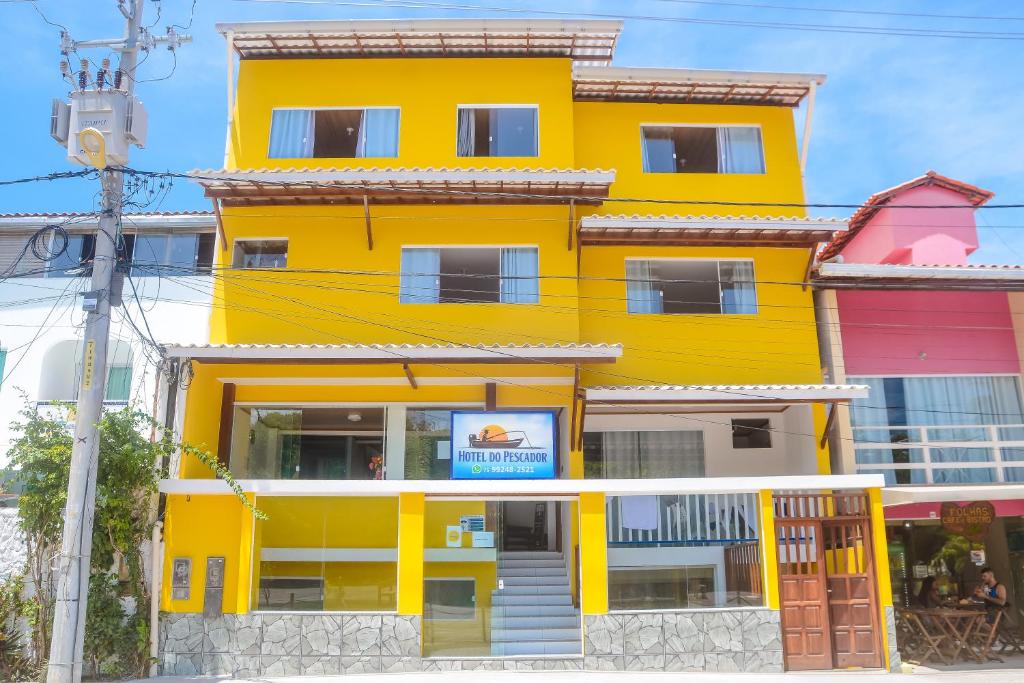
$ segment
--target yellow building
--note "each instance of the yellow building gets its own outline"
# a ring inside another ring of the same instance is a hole
[[[806,218],[793,110],[824,81],[823,76],[611,67],[619,22],[487,20],[267,22],[221,25],[232,56],[225,168],[194,173],[219,216],[209,345],[168,348],[181,367],[168,389],[166,418],[186,442],[213,454],[239,480],[239,496],[192,453],[181,454],[166,481],[160,653],[164,672],[263,675],[470,668],[765,670],[891,665],[891,604],[882,524],[876,475],[831,476],[826,441],[832,407],[864,394],[864,387],[823,385],[812,297],[805,284],[814,247],[846,227],[844,222]]]

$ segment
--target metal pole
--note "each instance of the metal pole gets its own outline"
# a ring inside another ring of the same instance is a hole
[[[105,393],[110,319],[110,287],[116,263],[116,249],[122,212],[123,176],[121,172],[104,168],[101,172],[102,196],[92,275],[92,290],[97,293],[97,308],[87,315],[83,349],[82,370],[75,419],[75,427],[61,553],[58,559],[53,631],[46,683],[80,683],[82,676],[85,625],[87,608],[99,443],[98,423],[101,417]],[[139,34],[144,0],[134,0],[132,13],[126,14],[127,28],[119,66],[125,78],[125,88],[130,96],[134,86]]]

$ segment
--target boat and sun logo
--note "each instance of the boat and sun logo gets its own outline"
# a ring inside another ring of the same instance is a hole
[[[553,412],[547,411],[512,413],[455,411],[452,415],[452,479],[520,479],[551,478],[555,477],[555,417]]]

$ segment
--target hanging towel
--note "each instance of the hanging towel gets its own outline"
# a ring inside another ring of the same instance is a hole
[[[658,521],[658,497],[650,494],[645,496],[626,496],[621,499],[622,525],[625,528],[643,530],[652,530],[657,529]]]

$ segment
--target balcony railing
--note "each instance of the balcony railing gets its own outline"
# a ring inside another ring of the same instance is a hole
[[[736,493],[731,494],[663,495],[656,496],[657,519],[655,527],[642,529],[626,527],[623,523],[623,497],[609,497],[607,504],[607,536],[609,544],[656,544],[697,545],[750,542],[758,538],[758,501],[756,493]]]
[[[856,463],[858,473],[882,473],[888,484],[936,484],[1024,482],[1024,424],[1001,425],[939,425],[896,427],[860,427],[854,429]]]

